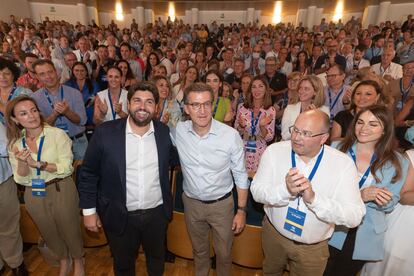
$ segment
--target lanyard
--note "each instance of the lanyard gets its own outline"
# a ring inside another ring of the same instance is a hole
[[[323,145],[321,153],[319,154],[317,158],[314,166],[309,176],[308,177],[309,182],[311,182],[313,178],[317,171],[323,156],[324,152],[324,147]],[[296,168],[296,164],[295,153],[292,149],[291,154],[291,158],[292,168]],[[297,209],[299,209],[299,205],[301,196],[299,193],[298,198],[298,204]]]
[[[46,97],[52,109],[54,109],[54,105],[51,99],[48,91],[46,87],[44,90],[43,90]],[[63,86],[60,86],[60,90],[61,100],[62,102],[64,98],[64,95]]]
[[[400,81],[400,85],[401,101],[403,106],[404,104],[404,103],[409,93],[410,89],[411,89],[413,84],[413,80],[411,80],[409,85],[407,89],[404,89],[403,84],[403,80],[401,77]]]
[[[45,136],[42,136],[40,140],[39,147],[37,154],[37,161],[40,162],[41,158],[41,154],[44,142]],[[26,148],[26,140],[24,136],[22,139],[22,142],[23,148]],[[36,169],[37,173],[36,172],[37,176],[40,176],[40,168],[38,168]]]
[[[114,109],[112,101],[111,94],[109,88],[108,89],[108,95],[111,111],[111,113],[114,121],[116,118],[116,111]],[[117,103],[118,103],[121,96],[122,90],[121,90],[119,94],[118,100]]]
[[[218,108],[218,106],[220,101],[220,97],[218,97],[218,98],[215,105],[213,112],[213,117],[214,119]]]
[[[361,188],[365,182],[369,174],[371,167],[372,163],[375,161],[376,157],[375,153],[371,158],[370,165],[365,172],[359,182],[359,188]],[[356,155],[354,151],[353,151],[351,147],[348,151],[352,158],[356,166]]]
[[[344,89],[345,87],[343,86],[338,94],[335,98],[332,104],[332,96],[330,88],[328,88],[329,103],[330,109],[330,115],[331,119],[333,119],[333,115],[332,110],[334,108],[338,101],[344,91]]]
[[[15,83],[8,97],[7,102],[9,102],[13,97],[16,90],[17,88]]]
[[[252,109],[251,114],[251,135],[254,136],[256,132],[257,125],[261,115],[261,111],[260,110],[256,119],[254,117],[254,113]]]
[[[162,107],[160,114],[160,119],[161,121],[165,108],[166,104],[168,104],[168,100],[166,100],[168,99],[164,100],[164,102],[162,106]]]

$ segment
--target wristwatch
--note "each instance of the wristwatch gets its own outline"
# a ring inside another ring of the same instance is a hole
[[[238,206],[238,208],[237,209],[242,211],[246,213],[247,213],[247,208],[245,205],[244,207]]]

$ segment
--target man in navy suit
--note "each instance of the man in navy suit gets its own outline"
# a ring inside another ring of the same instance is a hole
[[[103,226],[114,260],[114,269],[115,275],[135,276],[135,263],[139,247],[142,243],[146,258],[148,275],[162,275],[164,270],[165,238],[167,225],[172,215],[172,197],[169,182],[169,168],[171,153],[173,149],[170,139],[168,127],[158,121],[154,120],[156,107],[159,100],[159,95],[156,87],[152,83],[142,82],[130,88],[128,95],[128,103],[129,117],[104,123],[96,129],[88,148],[83,162],[79,184],[80,206],[83,210],[85,227],[90,231],[96,232]]]

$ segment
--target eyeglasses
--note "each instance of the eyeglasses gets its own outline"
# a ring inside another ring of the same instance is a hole
[[[299,79],[289,79],[289,81],[294,82],[295,82],[295,83],[300,81],[300,77]]]
[[[202,103],[195,102],[193,103],[186,103],[186,105],[188,105],[192,107],[193,109],[197,111],[201,109],[201,107],[204,107],[204,109],[211,109],[212,105],[212,102],[210,101]]]
[[[327,80],[328,78],[332,78],[342,75],[340,74],[329,74],[331,75],[326,75]]]
[[[312,134],[312,132],[310,131],[304,130],[300,130],[294,126],[290,126],[289,129],[290,134],[292,135],[294,132],[297,135],[299,135],[305,138],[311,138],[319,136],[326,134],[326,132],[321,133],[317,134]]]

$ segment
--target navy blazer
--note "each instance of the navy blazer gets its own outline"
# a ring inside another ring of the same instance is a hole
[[[96,208],[102,223],[105,230],[120,235],[124,232],[128,218],[126,204],[126,126],[127,118],[115,120],[106,122],[96,128],[85,155],[81,169],[78,187],[80,202],[80,208],[85,209],[92,208]],[[170,139],[169,129],[166,125],[154,120],[154,133],[156,142],[158,157],[159,175],[163,201],[163,208],[167,219],[170,220],[172,216],[172,197],[169,179],[169,166],[174,154],[174,148]]]

